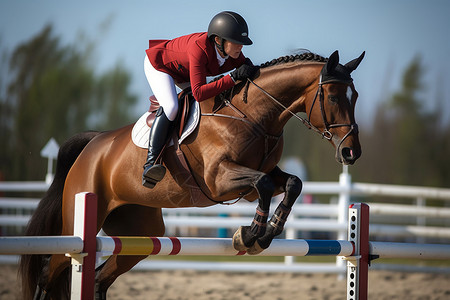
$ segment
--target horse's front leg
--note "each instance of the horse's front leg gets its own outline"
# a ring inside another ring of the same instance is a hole
[[[247,252],[250,254],[257,254],[269,247],[274,237],[282,233],[285,222],[286,222],[292,207],[300,194],[302,189],[302,182],[298,177],[284,172],[277,166],[269,175],[277,185],[283,187],[285,194],[283,201],[279,205],[268,223],[264,236],[258,238],[256,243]]]
[[[267,223],[271,199],[275,190],[275,185],[271,177],[265,173],[248,168],[229,161],[223,161],[219,166],[217,175],[215,178],[215,194],[218,196],[232,192],[249,192],[253,189],[257,191],[259,198],[258,206],[253,220],[251,226],[241,226],[233,236],[233,245],[236,250],[241,251],[246,251],[254,245],[257,239],[263,236],[266,232]]]
[[[271,199],[274,193],[275,187],[269,175],[263,174],[254,181],[252,185],[258,193],[259,197],[259,202],[251,226],[241,226],[236,232],[233,237],[233,245],[236,250],[241,251],[246,251],[251,254],[251,249],[254,247],[257,240],[265,235],[266,231]]]

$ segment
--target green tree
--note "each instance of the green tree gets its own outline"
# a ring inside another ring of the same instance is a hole
[[[422,82],[424,71],[420,56],[416,56],[403,73],[401,89],[385,102],[378,107],[374,120],[373,130],[369,132],[361,132],[361,139],[364,151],[363,156],[355,168],[359,180],[395,184],[434,186],[449,186],[449,163],[448,154],[450,150],[448,139],[449,128],[445,129],[439,107],[434,110],[427,110],[422,92],[425,88]],[[443,103],[439,99],[438,103]]]
[[[7,72],[7,51],[3,49],[2,44],[0,39],[0,139],[1,143],[0,152],[0,166],[6,166],[8,160],[5,155],[5,147],[7,147],[7,143],[10,139],[10,131],[11,125],[7,117],[10,113],[10,107],[6,101],[6,87],[5,80]],[[3,167],[0,167],[0,180],[4,180],[4,173]]]
[[[95,111],[99,112],[98,117],[94,123],[96,128],[103,130],[115,128],[119,125],[128,124],[133,117],[130,110],[136,102],[136,97],[128,90],[131,82],[131,75],[118,63],[111,71],[101,76],[97,82],[96,89],[96,97],[98,100],[96,103]]]
[[[52,136],[61,143],[75,133],[90,129],[105,129],[108,125],[115,128],[132,121],[132,108],[137,98],[128,91],[130,75],[119,65],[101,75],[96,75],[91,60],[93,45],[88,42],[77,41],[75,45],[62,45],[60,39],[53,34],[51,25],[48,25],[32,39],[20,45],[12,52],[9,62],[8,84],[5,99],[1,101],[1,133],[4,145],[0,151],[2,159],[1,170],[6,176],[7,180],[32,180],[42,179],[46,163],[38,153]]]

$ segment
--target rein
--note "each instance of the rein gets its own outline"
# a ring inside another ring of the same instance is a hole
[[[358,133],[358,126],[356,123],[346,124],[331,124],[327,121],[326,114],[324,108],[324,102],[323,85],[330,83],[335,81],[322,81],[322,76],[320,76],[317,90],[312,104],[308,115],[308,119],[303,118],[292,111],[273,96],[257,84],[252,80],[248,78],[248,81],[251,83],[268,97],[275,103],[280,106],[285,110],[302,122],[307,128],[313,130],[319,134],[325,139],[330,140],[333,138],[333,134],[330,131],[331,128],[344,127],[350,127],[349,131],[348,131],[340,141],[337,147],[339,149],[344,140],[353,132]],[[325,129],[326,130],[322,131],[310,122],[312,110],[316,102],[317,98],[319,98],[319,102],[321,113],[323,124],[324,122]]]

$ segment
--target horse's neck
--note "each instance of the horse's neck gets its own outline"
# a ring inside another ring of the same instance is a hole
[[[301,65],[289,67],[272,68],[267,70],[262,69],[260,77],[254,81],[260,88],[250,83],[248,89],[247,104],[240,103],[243,98],[243,93],[247,91],[245,88],[233,97],[235,103],[239,103],[239,108],[242,109],[248,118],[264,127],[268,133],[276,135],[281,133],[285,124],[293,115],[283,107],[287,107],[292,113],[305,112],[305,101],[307,94],[311,93],[311,86],[317,81],[320,71],[321,65],[317,64]],[[270,96],[264,93],[265,90]],[[271,99],[271,96],[276,99]],[[281,105],[277,103],[279,101]]]

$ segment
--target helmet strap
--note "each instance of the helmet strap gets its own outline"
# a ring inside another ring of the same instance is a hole
[[[214,37],[214,42],[220,52],[226,57],[227,55],[224,48],[225,41],[226,40],[220,37],[218,38],[222,41],[219,43],[218,44],[216,40]]]

